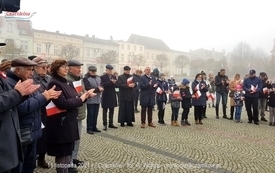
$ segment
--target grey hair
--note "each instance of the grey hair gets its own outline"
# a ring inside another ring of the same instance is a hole
[[[17,66],[19,67],[11,67],[10,71],[11,70],[12,72],[16,72],[14,71],[18,68],[22,70],[24,68],[21,66]]]

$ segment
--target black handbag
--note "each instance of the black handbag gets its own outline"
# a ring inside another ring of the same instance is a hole
[[[32,143],[33,141],[31,134],[32,133],[31,126],[28,126],[20,128],[21,136],[21,142],[22,146],[25,146]]]
[[[229,92],[229,97],[234,97],[234,92],[232,91]]]

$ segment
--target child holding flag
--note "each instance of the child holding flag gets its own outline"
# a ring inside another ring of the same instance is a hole
[[[177,121],[178,117],[178,116],[180,105],[182,98],[180,94],[180,91],[178,86],[174,86],[173,91],[173,93],[171,95],[171,106],[172,110],[171,123],[172,126],[180,126]]]

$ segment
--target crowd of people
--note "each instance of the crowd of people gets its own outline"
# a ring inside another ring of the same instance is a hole
[[[172,75],[166,82],[165,74],[155,68],[151,73],[151,67],[146,67],[144,71],[138,70],[132,75],[130,66],[123,67],[124,73],[120,75],[114,70],[112,65],[106,65],[106,72],[102,75],[98,75],[96,66],[89,66],[87,73],[82,76],[81,70],[83,64],[75,60],[58,59],[49,64],[44,58],[33,56],[27,58],[21,57],[10,60],[3,60],[0,66],[0,139],[5,139],[0,142],[0,173],[28,173],[33,172],[37,165],[46,169],[50,167],[45,158],[46,154],[55,157],[56,169],[57,173],[77,172],[77,166],[83,165],[83,161],[77,159],[81,135],[82,123],[86,118],[86,132],[90,135],[101,132],[97,125],[99,111],[102,107],[102,114],[103,130],[116,129],[114,117],[115,108],[118,107],[118,122],[121,127],[127,126],[134,127],[135,114],[140,113],[141,128],[156,127],[153,121],[153,112],[155,105],[157,106],[158,124],[164,125],[166,107],[170,102],[171,110],[171,126],[190,126],[191,124],[188,119],[190,110],[194,106],[194,119],[196,125],[203,124],[203,119],[207,117],[207,108],[215,107],[216,119],[220,117],[219,105],[221,100],[223,118],[233,120],[237,123],[241,123],[242,106],[245,105],[248,117],[248,123],[259,125],[259,120],[266,121],[265,114],[267,102],[269,107],[270,115],[269,125],[275,125],[275,85],[270,82],[266,73],[261,72],[258,78],[255,70],[250,70],[248,75],[243,79],[237,73],[231,81],[225,73],[225,69],[221,69],[215,77],[211,72],[208,77],[204,71],[196,74],[194,80],[190,82],[187,78],[183,78],[178,85]],[[230,117],[227,116],[227,101],[230,97]],[[70,167],[63,167],[57,165],[73,165]],[[178,116],[182,107],[180,122]],[[140,104],[141,110],[137,109]]]

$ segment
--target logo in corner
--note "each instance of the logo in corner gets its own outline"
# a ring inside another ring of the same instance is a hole
[[[5,18],[8,19],[17,19],[24,20],[28,20],[36,14],[36,12],[30,13],[31,12],[20,11],[18,12],[5,12]]]

